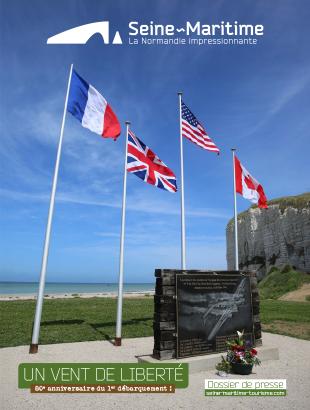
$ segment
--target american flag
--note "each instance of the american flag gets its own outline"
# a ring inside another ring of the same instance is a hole
[[[145,182],[157,186],[157,187],[171,192],[177,192],[176,178],[173,172],[154,154],[152,150],[148,147],[138,138],[134,134],[131,130],[129,130],[128,141],[127,171],[134,174]]]
[[[186,106],[182,100],[182,135],[199,146],[207,150],[216,152],[219,154],[220,150],[218,148],[207,134],[204,128],[187,106]]]

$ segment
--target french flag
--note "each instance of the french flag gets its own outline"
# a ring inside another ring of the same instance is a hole
[[[81,122],[82,126],[106,138],[113,138],[115,139],[120,135],[121,131],[120,124],[114,112],[103,96],[90,84],[86,81],[73,69],[72,73],[67,110]]]

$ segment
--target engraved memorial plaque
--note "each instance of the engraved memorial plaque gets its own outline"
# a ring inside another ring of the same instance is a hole
[[[236,330],[240,331],[244,330],[246,340],[254,341],[253,328],[252,303],[251,298],[250,278],[242,275],[181,274],[176,276],[176,289],[177,299],[176,303],[177,319],[177,356],[178,358],[224,351],[226,350],[226,340],[230,339],[236,336]]]

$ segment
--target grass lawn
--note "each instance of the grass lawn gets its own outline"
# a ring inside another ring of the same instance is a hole
[[[310,340],[310,302],[295,302],[275,300],[261,300],[261,314],[262,330],[273,333],[282,334],[303,339]]]
[[[109,340],[115,336],[116,305],[116,298],[74,298],[72,299],[57,299],[44,301],[41,324],[40,337],[40,344],[101,340]],[[30,344],[35,307],[35,301],[0,301],[0,347],[24,345]],[[122,334],[124,338],[132,337],[151,336],[153,332],[153,297],[144,297],[146,298],[124,299],[123,306],[123,321]]]
[[[40,338],[40,344],[100,340],[108,340],[115,337],[116,299],[108,298],[94,298],[90,299],[75,298],[71,299],[44,300]],[[264,330],[310,340],[310,302],[292,302],[272,300],[262,300],[261,305],[261,318]],[[35,301],[16,301],[0,302],[0,347],[24,345],[30,344],[32,324],[35,306]],[[123,310],[123,338],[137,337],[153,336],[152,326],[153,320],[153,297],[137,298],[124,299]]]

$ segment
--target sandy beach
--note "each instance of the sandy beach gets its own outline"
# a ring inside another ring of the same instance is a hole
[[[47,294],[43,297],[46,299],[60,299],[81,298],[92,298],[96,297],[103,298],[116,298],[118,293],[112,292],[100,292],[98,293],[67,293]],[[0,294],[0,302],[3,301],[29,300],[35,300],[37,296],[36,294],[26,294],[22,295],[10,294]],[[154,295],[154,291],[142,291],[138,292],[125,292],[123,295],[124,298],[138,298],[149,297]]]

